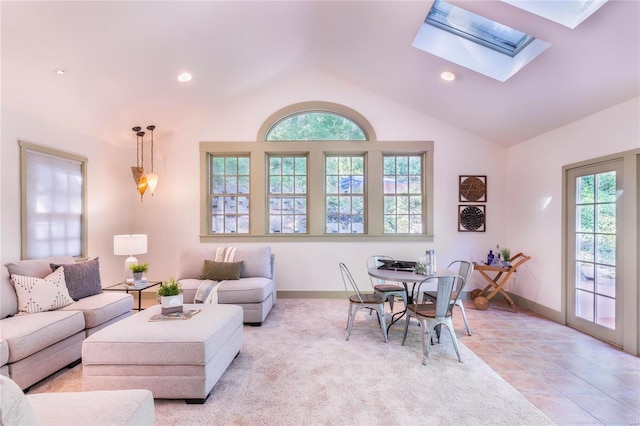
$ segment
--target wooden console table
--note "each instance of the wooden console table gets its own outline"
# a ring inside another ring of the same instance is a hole
[[[511,257],[509,266],[501,267],[478,263],[474,263],[475,270],[479,272],[484,277],[488,284],[483,290],[478,289],[471,291],[471,296],[475,307],[480,310],[484,310],[488,309],[490,300],[498,293],[502,294],[505,299],[514,311],[517,312],[517,307],[513,301],[503,289],[503,287],[508,281],[511,276],[519,266],[532,258],[529,256],[525,256],[522,252]],[[487,273],[495,273],[493,278]],[[493,289],[490,293],[486,292]]]

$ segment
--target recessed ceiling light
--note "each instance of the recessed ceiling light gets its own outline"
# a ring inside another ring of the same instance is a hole
[[[454,73],[447,71],[440,73],[441,78],[446,81],[451,81],[455,80],[456,77]]]
[[[67,71],[66,69],[62,68],[56,68],[55,71],[56,74],[59,75],[64,75]]]
[[[183,72],[178,76],[178,80],[181,82],[187,82],[191,80],[192,79],[192,75],[191,74],[187,72]]]

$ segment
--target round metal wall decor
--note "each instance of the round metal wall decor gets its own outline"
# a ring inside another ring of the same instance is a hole
[[[487,181],[486,176],[467,176],[461,175],[459,185],[460,202],[486,202],[487,197]]]
[[[459,227],[459,231],[464,232],[485,232],[485,205],[459,205],[459,213],[458,217]]]

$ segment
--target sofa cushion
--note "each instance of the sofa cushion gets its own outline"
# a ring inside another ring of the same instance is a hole
[[[101,293],[102,289],[100,277],[99,264],[99,258],[95,258],[84,262],[67,264],[62,264],[50,263],[51,271],[55,271],[59,266],[64,266],[64,272],[66,284],[71,298],[76,301],[83,298]]]
[[[223,281],[218,288],[218,303],[223,304],[237,304],[260,303],[275,291],[275,285],[273,280],[260,277],[246,278],[236,281]]]
[[[9,349],[8,363],[14,362],[22,359],[84,330],[85,326],[84,317],[80,311],[72,311],[56,310],[29,315],[9,317],[2,320],[2,327],[0,327],[0,338],[6,341]]]
[[[224,280],[238,280],[244,263],[243,261],[235,262],[218,262],[210,260],[205,260],[202,273],[199,278],[203,280],[223,281]]]
[[[7,340],[0,340],[0,366],[4,365],[8,362],[9,352],[8,345],[6,341]]]
[[[4,376],[0,376],[0,398],[1,410],[0,408],[1,419],[0,424],[5,425],[14,425],[18,426],[25,425],[35,425],[39,424],[38,418],[30,402],[17,384],[9,378]]]
[[[120,390],[91,391],[83,392],[58,392],[30,394],[26,395],[34,410],[44,424],[71,426],[81,426],[101,424],[106,425],[127,425],[132,426],[153,425],[155,416],[154,409],[154,400],[151,391],[144,389],[124,389]]]
[[[10,279],[9,273],[6,267],[2,266],[0,270],[0,319],[2,319],[15,314],[18,312],[17,305],[17,297],[14,286]]]
[[[0,319],[18,313],[17,304],[17,296],[13,284],[10,279],[10,274],[16,274],[25,276],[44,277],[51,273],[50,262],[61,263],[71,263],[75,260],[70,256],[56,256],[43,259],[27,260],[12,262],[5,264],[1,271],[0,284]]]
[[[239,278],[256,277],[272,278],[271,261],[271,250],[270,246],[258,245],[260,246],[244,245],[237,247],[233,261],[236,262],[243,261],[244,263]],[[198,279],[202,273],[204,264],[204,260],[215,260],[217,247],[198,247],[183,249],[180,259],[178,269],[176,276],[176,280],[189,279]]]
[[[65,283],[64,268],[61,267],[44,278],[42,278],[12,274],[10,279],[13,281],[18,300],[18,311],[31,314],[53,310],[61,308],[74,302],[70,297]]]
[[[99,294],[83,298],[74,303],[64,307],[62,310],[73,311],[80,311],[84,315],[85,325],[85,329],[91,329],[121,315],[132,311],[134,304],[134,300],[131,294],[120,292],[105,292]]]

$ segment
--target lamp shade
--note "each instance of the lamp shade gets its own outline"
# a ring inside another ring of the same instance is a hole
[[[146,176],[148,187],[152,195],[153,195],[159,179],[158,175],[153,173],[150,173],[146,175]]]
[[[138,254],[143,254],[147,253],[147,234],[134,234],[132,235],[118,235],[114,236],[114,255],[126,255],[128,256]]]

